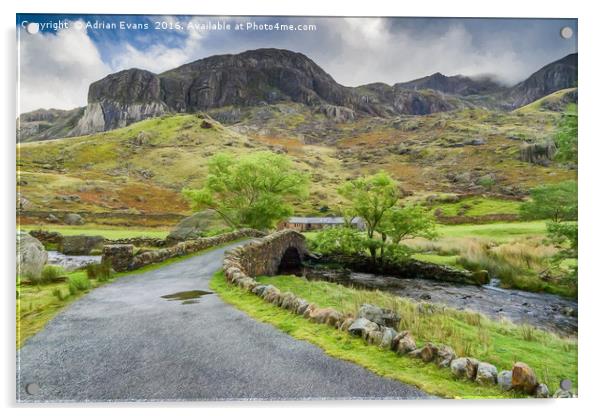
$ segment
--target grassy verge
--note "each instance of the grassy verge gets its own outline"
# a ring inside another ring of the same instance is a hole
[[[397,310],[402,318],[400,329],[411,329],[419,346],[427,341],[447,344],[453,347],[458,355],[473,356],[496,365],[499,370],[508,369],[518,360],[526,362],[536,371],[540,380],[555,390],[561,380],[567,378],[577,384],[577,344],[575,340],[559,338],[555,335],[526,326],[518,326],[508,323],[493,321],[479,314],[468,311],[458,311],[448,308],[428,308],[420,310],[415,302],[377,291],[357,290],[326,282],[310,282],[294,276],[258,277],[259,282],[273,284],[282,291],[290,291],[322,307],[332,307],[345,312],[355,312],[362,303],[369,303]],[[315,324],[265,302],[261,299],[238,288],[227,285],[221,273],[215,276],[210,286],[227,301],[238,307],[256,319],[270,323],[293,336],[314,343],[333,356],[355,362],[379,374],[415,385],[430,393],[447,397],[511,397],[513,393],[505,393],[496,388],[478,386],[474,383],[454,380],[449,370],[442,370],[431,364],[425,364],[417,360],[397,356],[391,352],[380,350],[348,335],[324,325]]]
[[[20,227],[23,231],[38,230],[40,229],[53,232],[58,232],[66,236],[75,235],[97,235],[102,236],[108,239],[114,239],[140,237],[165,238],[169,233],[167,229],[147,228],[140,228],[114,227],[90,225],[81,226],[43,225],[21,225]]]
[[[28,285],[17,283],[16,293],[17,299],[17,323],[16,340],[17,348],[21,347],[26,340],[38,332],[63,309],[92,290],[125,276],[147,272],[220,248],[237,242],[241,239],[184,256],[169,259],[161,263],[152,264],[133,271],[114,273],[108,281],[102,282],[95,280],[90,280],[91,285],[90,289],[70,294],[68,281],[36,285]],[[67,277],[86,277],[86,272],[81,270],[72,272],[66,274]],[[56,295],[57,291],[61,291],[61,297]]]

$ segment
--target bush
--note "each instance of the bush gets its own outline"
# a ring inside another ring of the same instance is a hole
[[[45,265],[42,271],[39,279],[39,283],[47,283],[56,282],[61,277],[65,275],[65,270],[61,266],[51,265]]]
[[[87,276],[81,275],[74,275],[69,277],[68,282],[69,293],[73,295],[79,292],[87,290],[91,288],[91,283]]]
[[[325,255],[331,254],[350,255],[365,254],[368,247],[368,240],[365,235],[356,229],[348,227],[333,227],[326,228],[318,232],[310,242],[310,246],[312,250]]]
[[[98,279],[98,281],[103,282],[109,280],[111,276],[111,265],[109,261],[104,261],[98,264],[91,264],[86,267],[86,274],[88,279]]]

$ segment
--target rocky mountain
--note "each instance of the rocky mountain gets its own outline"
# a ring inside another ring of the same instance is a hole
[[[516,108],[557,90],[573,86],[577,78],[576,55],[571,55],[546,66],[521,83],[509,89],[501,86],[488,78],[475,79],[459,75],[450,77],[437,73],[427,77],[391,86],[383,83],[377,83],[356,87],[346,87],[338,83],[313,61],[303,54],[281,49],[257,49],[234,55],[218,55],[196,61],[159,74],[139,69],[128,69],[108,76],[90,85],[86,110],[77,109],[39,125],[21,123],[20,140],[24,141],[90,134],[126,126],[134,122],[168,113],[190,113],[225,107],[241,108],[291,102],[307,105],[338,123],[365,116],[389,117],[403,115],[421,115],[467,108],[481,107],[503,109]],[[22,120],[39,118],[45,111],[39,110],[37,115],[30,113],[22,115]]]
[[[504,97],[509,103],[512,108],[517,108],[530,103],[553,92],[563,89],[577,86],[578,62],[578,54],[571,54],[559,60],[551,63],[545,66],[520,83],[511,88]]]
[[[22,114],[17,120],[17,140],[23,142],[44,140],[67,136],[71,135],[84,113],[85,108],[82,107],[71,110],[47,109],[41,109]]]
[[[429,89],[439,91],[447,94],[451,94],[463,96],[479,94],[490,94],[502,90],[504,87],[488,77],[483,77],[475,79],[460,75],[448,77],[438,72],[435,74],[408,82],[395,84],[394,87],[399,89],[414,90],[422,90]]]

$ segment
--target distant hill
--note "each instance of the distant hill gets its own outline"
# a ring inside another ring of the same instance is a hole
[[[510,110],[527,104],[558,90],[575,86],[577,79],[577,55],[573,54],[547,65],[514,87],[506,88],[487,78],[477,79],[458,75],[449,77],[439,73],[415,80],[390,86],[381,82],[352,88],[339,84],[312,60],[303,54],[281,49],[257,49],[233,55],[218,55],[199,60],[159,74],[135,68],[117,72],[91,84],[88,93],[88,104],[84,109],[64,110],[40,110],[20,116],[18,140],[25,141],[84,135],[124,127],[135,122],[169,113],[192,113],[221,108],[241,108],[284,103],[299,103],[310,107],[336,122],[353,120],[359,117],[375,116],[388,118],[403,115],[422,115],[468,108],[482,108]]]

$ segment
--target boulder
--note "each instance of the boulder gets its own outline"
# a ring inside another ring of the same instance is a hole
[[[342,331],[348,331],[350,326],[352,325],[355,320],[354,318],[349,317],[345,319],[340,323],[339,328]]]
[[[16,240],[17,270],[17,275],[32,278],[39,278],[43,268],[47,261],[48,255],[40,241],[25,232],[17,232]]]
[[[497,383],[500,388],[505,391],[508,391],[512,389],[512,371],[506,370],[499,372],[498,376],[497,377]]]
[[[362,304],[358,312],[358,317],[367,319],[379,325],[391,327],[395,328],[399,325],[400,318],[395,312],[391,310],[385,309],[369,304]]]
[[[442,368],[450,366],[452,359],[453,361],[456,357],[455,351],[450,346],[444,345],[438,346],[437,354],[435,358],[435,361],[438,366]]]
[[[557,389],[559,390],[556,390],[553,396],[553,398],[572,398],[573,396],[573,395],[570,391],[562,389]]]
[[[512,371],[512,388],[516,390],[524,392],[528,394],[532,394],[536,388],[538,384],[536,376],[533,370],[526,364],[521,362],[518,362],[514,364]]]
[[[397,335],[397,331],[396,331],[392,328],[388,327],[384,327],[382,331],[383,334],[379,347],[386,349],[391,349],[391,347],[393,340]]]
[[[391,347],[393,351],[397,352],[397,354],[402,355],[406,354],[416,349],[416,344],[410,332],[411,331],[402,331],[396,335],[392,341]]]
[[[215,228],[227,228],[228,226],[214,210],[204,210],[186,218],[179,222],[171,231],[167,237],[168,240],[175,241],[181,241],[199,238],[205,230]]]
[[[102,250],[104,242],[104,237],[100,236],[75,235],[73,236],[63,236],[58,249],[61,252],[68,255],[89,255],[92,250]]]
[[[422,347],[418,349],[411,351],[408,355],[415,358],[420,358],[424,362],[430,362],[434,360],[438,353],[438,347],[431,343],[427,343]]]
[[[534,396],[537,398],[548,398],[550,397],[550,393],[548,388],[546,384],[538,384],[536,388],[535,387]]]
[[[477,367],[476,382],[482,385],[495,385],[497,382],[497,368],[493,365],[489,363],[484,362],[480,362]]]
[[[477,374],[477,369],[480,362],[474,358],[468,357],[461,357],[451,361],[450,366],[452,372],[456,377],[461,378],[465,378],[470,380],[474,380]]]
[[[379,325],[365,318],[357,318],[349,327],[347,331],[353,335],[365,337],[365,334],[375,330],[379,330]]]
[[[74,213],[69,213],[63,218],[63,222],[68,225],[83,225],[85,222],[83,218],[78,214]]]

